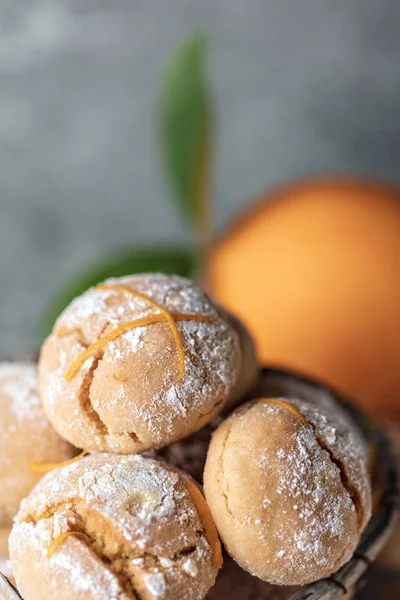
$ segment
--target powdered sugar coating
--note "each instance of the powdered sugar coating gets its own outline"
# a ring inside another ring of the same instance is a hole
[[[89,598],[100,600],[128,600],[128,596],[122,591],[117,577],[90,553],[85,548],[80,539],[71,537],[61,551],[55,553],[51,560],[51,571],[49,570],[50,564],[46,557],[45,550],[50,544],[54,536],[60,535],[70,529],[66,517],[56,517],[54,524],[45,519],[36,524],[29,522],[21,522],[12,532],[12,544],[10,551],[13,557],[12,562],[13,570],[19,589],[26,597],[39,598],[49,597],[60,598],[68,597],[60,587],[59,579],[70,582],[70,596],[78,600]],[[37,579],[32,581],[30,585],[34,588],[30,593],[29,588],[29,582],[24,580],[23,565],[29,568],[31,576],[37,574]],[[46,583],[41,579],[46,572]],[[30,565],[34,562],[34,568]]]
[[[157,598],[165,596],[166,592],[166,584],[164,575],[161,573],[154,573],[147,576],[145,580],[146,586],[149,591],[153,596]]]
[[[263,507],[273,504],[275,494],[282,496],[284,504],[292,507],[295,514],[294,518],[289,516],[290,510],[282,509],[283,519],[275,528],[273,535],[280,542],[277,557],[284,560],[288,569],[295,570],[299,569],[299,557],[303,570],[305,565],[312,569],[312,563],[325,570],[332,568],[332,558],[325,548],[326,538],[345,541],[345,546],[349,546],[343,558],[345,563],[349,559],[355,546],[351,533],[346,530],[346,522],[343,518],[344,514],[355,510],[349,494],[345,491],[341,494],[331,494],[331,490],[336,487],[340,476],[338,467],[330,462],[326,453],[320,451],[314,436],[309,429],[302,428],[297,432],[289,451],[279,448],[276,452],[277,462],[278,485],[271,495],[263,496]],[[260,519],[254,523],[262,538],[266,539],[265,524]],[[266,457],[259,458],[260,470],[267,474],[269,465],[265,465]],[[291,521],[294,527],[288,527]],[[272,583],[284,583],[279,580]],[[315,575],[310,579],[317,579]]]
[[[33,363],[26,363],[8,362],[6,363],[0,363],[0,395],[8,397],[11,401],[9,404],[8,409],[18,422],[28,419],[45,418],[39,397],[37,387],[37,366]],[[16,425],[10,424],[11,430],[15,431]],[[0,419],[0,432],[4,425]]]
[[[11,527],[12,520],[18,509],[19,503],[39,480],[41,476],[29,469],[29,461],[46,462],[59,462],[72,457],[76,451],[58,436],[51,426],[43,410],[37,388],[37,366],[32,363],[0,363],[0,528],[4,527],[7,530]],[[0,553],[5,551],[6,534],[0,536]]]
[[[314,407],[304,401],[293,402],[310,421],[307,425],[289,409],[281,405],[259,400],[241,407],[219,427],[211,442],[205,470],[205,493],[218,529],[227,549],[242,567],[270,583],[281,585],[300,585],[328,576],[350,558],[358,542],[362,528],[361,520],[368,520],[370,507],[367,502],[360,519],[342,472],[332,459],[330,451],[324,449],[320,441],[329,437],[332,448],[338,442],[346,465],[343,440],[350,445],[350,461],[355,463],[346,473],[360,475],[359,486],[360,491],[365,487],[366,498],[370,493],[368,478],[364,480],[363,443],[357,449],[357,437],[351,438],[351,426],[340,414],[331,419],[332,405],[318,408],[323,416],[314,414]],[[331,441],[336,428],[335,442]]]
[[[22,502],[10,539],[10,549],[14,573],[22,591],[28,590],[27,597],[37,600],[31,586],[35,584],[42,593],[56,587],[60,598],[118,599],[127,598],[200,600],[215,580],[216,571],[212,565],[212,554],[201,518],[186,486],[186,479],[178,471],[154,460],[138,456],[123,456],[103,454],[88,456],[73,464],[47,474],[27,499]],[[62,534],[70,530],[84,532],[87,538],[68,537],[49,560],[46,555],[50,542]],[[183,566],[190,557],[197,570],[197,576],[188,575]],[[36,581],[31,582],[28,573],[31,565],[35,564]]]
[[[123,323],[158,313],[149,303],[126,292],[113,289],[92,289],[73,301],[57,321],[53,333],[45,344],[40,362],[41,386],[46,412],[58,431],[77,444],[97,450],[128,452],[163,446],[198,429],[211,419],[230,398],[238,381],[242,359],[238,334],[219,313],[200,289],[190,281],[180,277],[152,274],[112,279],[105,283],[127,286],[150,297],[173,314],[193,314],[212,318],[212,322],[192,321],[178,321],[177,326],[181,334],[185,359],[185,371],[182,379],[178,379],[178,357],[175,342],[167,323],[156,323],[130,330],[105,346],[98,357],[88,359],[72,381],[66,381],[65,374],[70,364],[85,348]],[[83,410],[81,395],[83,387],[88,395]]]
[[[283,372],[267,372],[260,379],[256,392],[259,397],[281,398],[295,405],[310,423],[319,442],[330,454],[332,458],[340,467],[342,475],[355,503],[358,514],[360,532],[364,529],[371,514],[371,485],[368,464],[368,448],[356,424],[348,413],[328,390],[311,384]]]
[[[368,468],[368,457],[367,448],[356,425],[345,410],[336,403],[328,393],[321,393],[317,403],[291,398],[290,402],[296,405],[312,426],[318,441],[330,454],[342,470],[346,485],[349,490],[358,513],[360,534],[363,531],[371,515],[372,500],[371,495],[371,486]]]

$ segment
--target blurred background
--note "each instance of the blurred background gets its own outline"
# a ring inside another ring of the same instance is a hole
[[[264,188],[304,174],[325,172],[369,174],[382,180],[400,183],[400,70],[399,3],[395,0],[217,0],[147,0],[142,2],[131,0],[0,0],[0,266],[0,352],[13,357],[36,345],[36,328],[47,300],[76,269],[114,246],[162,239],[187,241],[188,233],[166,200],[168,194],[160,168],[156,116],[160,71],[171,48],[197,28],[210,32],[209,70],[217,109],[217,139],[214,186],[216,231],[224,228],[236,210]]]
[[[191,246],[190,228],[174,208],[161,164],[159,116],[161,74],[173,49],[199,29],[209,34],[207,69],[215,107],[212,200],[215,237],[263,190],[304,177],[319,175],[350,175],[400,187],[400,3],[396,0],[64,0],[0,0],[0,357],[19,358],[36,351],[44,331],[39,325],[53,296],[83,268],[117,248],[172,242]],[[258,344],[266,361],[319,377],[360,403],[385,424],[397,421],[396,440],[400,441],[399,375],[400,331],[400,196],[382,187],[351,185],[305,187],[283,193],[277,214],[269,212],[271,195],[264,196],[264,207],[226,236],[213,252],[206,278],[215,297],[243,318],[254,334],[262,322]],[[397,583],[383,596],[380,582],[367,598],[399,599]],[[398,536],[386,565],[399,570]],[[259,263],[264,266],[262,290]]]

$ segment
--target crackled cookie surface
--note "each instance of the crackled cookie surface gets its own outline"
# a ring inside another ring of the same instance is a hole
[[[240,335],[197,286],[190,281],[179,277],[153,274],[110,280],[89,290],[70,305],[56,322],[53,332],[44,344],[40,361],[40,384],[45,410],[57,431],[71,442],[93,450],[129,453],[164,446],[199,429],[214,417],[224,405],[236,399],[242,384],[244,360]]]
[[[34,363],[0,363],[0,554],[7,553],[7,542],[13,519],[18,510],[20,501],[26,496],[42,476],[30,468],[29,463],[33,461],[42,462],[59,462],[69,459],[76,453],[75,449],[57,435],[43,411],[37,389],[37,369]]]
[[[213,437],[208,453],[204,476],[206,497],[221,537],[229,553],[246,570],[264,580],[277,585],[300,585],[328,576],[346,562],[354,551],[371,513],[371,495],[367,467],[367,453],[358,432],[343,410],[328,398],[322,399],[320,405],[306,400],[264,398],[243,405],[220,425]]]
[[[104,454],[88,456],[69,466],[57,469],[46,475],[22,504],[10,537],[10,553],[13,571],[19,588],[25,600],[40,600],[53,597],[59,600],[158,600],[201,600],[213,584],[222,561],[220,545],[210,513],[201,492],[189,478],[174,468],[146,457]]]

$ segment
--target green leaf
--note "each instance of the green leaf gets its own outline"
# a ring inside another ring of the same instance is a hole
[[[175,274],[187,277],[193,276],[194,262],[192,253],[188,249],[168,246],[148,248],[133,248],[122,250],[104,258],[88,267],[73,278],[62,288],[49,304],[41,325],[41,336],[47,336],[51,331],[55,321],[59,315],[74,298],[82,293],[90,287],[110,277],[118,277],[137,273],[150,272],[162,272],[168,274]]]
[[[210,88],[206,76],[206,61],[207,39],[205,35],[197,33],[185,41],[175,52],[166,68],[162,88],[160,112],[161,122],[161,145],[164,165],[180,207],[192,227],[195,245],[203,251],[209,242],[210,232],[210,180],[212,149],[212,108]]]

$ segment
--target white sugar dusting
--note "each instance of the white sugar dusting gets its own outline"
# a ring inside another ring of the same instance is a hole
[[[143,348],[144,344],[142,340],[143,335],[146,330],[146,327],[140,327],[127,331],[124,335],[124,341],[129,349],[126,351],[136,352]],[[108,350],[110,354],[111,359],[117,361],[123,360],[125,352],[121,349],[120,344],[114,343],[116,342],[111,342],[108,346]]]
[[[97,564],[93,561],[91,565],[93,570],[89,570],[73,553],[61,552],[56,552],[51,559],[52,563],[52,568],[57,569],[58,573],[63,573],[65,577],[75,582],[75,588],[77,592],[91,592],[97,598],[108,600],[119,600],[121,597],[121,589],[118,579],[108,570]]]
[[[159,561],[161,566],[166,569],[173,567],[174,564],[172,560],[168,558],[162,557],[160,557]]]
[[[365,447],[358,431],[343,410],[330,399],[325,399],[319,404],[291,398],[280,398],[295,405],[306,418],[308,425],[303,425],[299,419],[297,427],[288,427],[287,418],[296,418],[283,405],[261,401],[238,413],[236,423],[229,428],[221,452],[221,474],[225,487],[227,510],[231,512],[229,505],[230,494],[246,493],[245,482],[239,482],[232,471],[238,447],[230,442],[230,435],[240,435],[242,424],[247,434],[249,414],[256,405],[258,423],[265,421],[265,428],[279,425],[279,418],[286,418],[280,428],[284,433],[281,441],[279,436],[272,436],[264,448],[255,449],[252,445],[242,447],[237,459],[241,465],[237,470],[254,464],[254,477],[260,480],[259,493],[256,502],[245,502],[240,511],[236,513],[232,524],[246,535],[246,530],[262,543],[273,540],[269,560],[273,583],[286,584],[291,581],[318,579],[324,573],[328,575],[349,558],[354,550],[363,527],[358,513],[359,503],[353,501],[353,489],[357,490],[361,505],[361,519],[368,519],[370,512],[370,492]],[[224,472],[233,473],[233,483]],[[276,415],[271,421],[271,413]]]
[[[183,563],[182,567],[185,572],[192,577],[196,577],[198,573],[198,568],[195,562],[190,558]]]
[[[125,538],[132,553],[132,559],[126,558],[137,576],[142,579],[150,593],[156,598],[162,598],[168,591],[163,569],[168,570],[168,579],[173,585],[184,584],[184,578],[188,568],[188,558],[181,552],[188,547],[196,547],[191,555],[190,577],[196,579],[195,573],[209,573],[210,583],[195,580],[194,586],[211,585],[216,574],[211,566],[212,552],[204,534],[197,534],[202,527],[200,518],[189,492],[176,472],[167,468],[160,462],[140,456],[122,456],[107,454],[89,455],[75,463],[47,474],[36,487],[33,493],[23,501],[15,522],[11,538],[12,559],[38,548],[46,569],[67,583],[72,591],[101,588],[100,583],[108,578],[107,583],[108,597],[102,591],[98,598],[125,598],[118,580],[113,574],[112,563],[105,570],[103,564],[86,546],[85,541],[72,537],[58,547],[51,559],[46,558],[47,549],[51,540],[66,532],[82,519],[82,506],[87,510],[97,512],[103,521],[107,521],[113,529]],[[52,516],[42,518],[51,507],[57,507],[57,513]],[[96,532],[90,529],[90,537],[96,540]],[[159,532],[170,530],[157,540]],[[100,540],[103,534],[100,526],[99,532]]]
[[[161,597],[165,596],[166,590],[166,584],[164,576],[162,573],[153,573],[148,575],[145,579],[147,589],[156,597]]]
[[[318,402],[308,402],[304,400],[290,399],[299,409],[313,427],[318,439],[323,445],[340,464],[345,473],[347,479],[355,489],[359,499],[361,513],[361,530],[365,527],[371,513],[371,490],[368,469],[368,463],[367,448],[357,427],[343,408],[334,401],[328,393],[320,395]]]
[[[112,411],[123,399],[137,427],[132,429],[143,428],[145,437],[157,445],[177,437],[176,427],[182,428],[185,421],[196,423],[206,415],[211,414],[216,406],[226,402],[235,388],[239,374],[241,352],[238,334],[219,314],[202,291],[192,282],[181,277],[151,274],[109,280],[105,283],[127,286],[147,296],[174,314],[181,313],[212,317],[212,322],[198,321],[176,321],[181,335],[185,359],[185,369],[183,378],[171,377],[171,370],[177,370],[178,362],[175,342],[165,342],[165,347],[152,342],[151,335],[145,337],[152,325],[129,330],[104,347],[102,358],[97,368],[100,374],[111,362],[117,375],[124,372],[128,358],[140,352],[142,369],[149,373],[159,365],[162,357],[163,365],[168,359],[168,353],[173,352],[170,370],[165,371],[165,377],[155,386],[152,378],[142,378],[146,394],[151,395],[143,407],[140,393],[135,397],[134,377],[129,377],[131,387],[128,392],[123,379],[110,397],[98,398],[104,413],[112,415]],[[79,398],[79,378],[91,364],[90,360],[86,361],[75,380],[65,381],[65,373],[69,365],[85,348],[79,342],[83,337],[86,345],[93,343],[117,326],[159,312],[147,302],[121,290],[92,288],[80,297],[74,300],[57,321],[53,338],[59,342],[53,351],[60,354],[58,368],[46,374],[46,384],[42,390],[45,406],[56,413],[58,403],[63,403],[63,415],[69,406],[71,413],[70,424],[74,422],[80,409]],[[69,335],[70,340],[67,344],[62,340]],[[79,419],[83,420],[87,417],[80,414]],[[119,435],[131,432],[123,430]],[[108,443],[113,444],[111,434]]]
[[[307,428],[303,428],[296,432],[291,452],[286,452],[281,448],[276,451],[278,459],[275,463],[277,467],[279,484],[276,493],[283,498],[288,507],[292,507],[301,523],[290,527],[290,515],[287,510],[282,510],[282,526],[276,525],[272,534],[279,542],[276,558],[284,558],[285,564],[295,572],[300,568],[314,569],[316,565],[328,569],[332,563],[332,555],[328,549],[332,543],[351,545],[351,541],[344,527],[343,515],[352,508],[352,502],[348,494],[334,495],[330,492],[338,483],[339,476],[338,469],[324,452],[319,458],[320,449],[311,430]],[[268,511],[269,502],[264,499],[264,506]],[[265,467],[262,461],[261,468]]]
[[[40,414],[45,418],[42,410],[37,388],[37,369],[35,364],[31,363],[2,363],[0,366],[0,397],[5,396],[11,399],[10,409],[18,421],[23,421],[24,419],[37,418]]]

